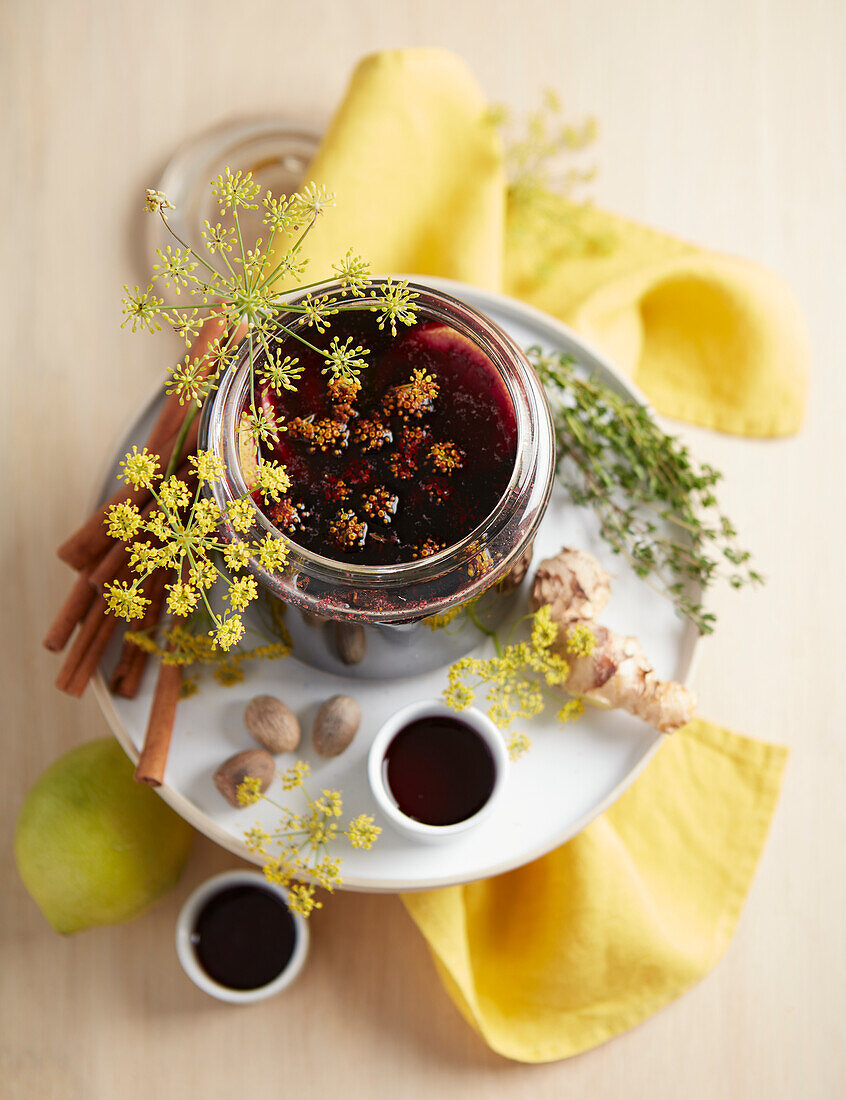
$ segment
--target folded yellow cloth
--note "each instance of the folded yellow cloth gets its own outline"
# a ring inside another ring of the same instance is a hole
[[[640,1022],[703,977],[720,959],[730,940],[769,828],[787,755],[785,749],[743,737],[697,719],[679,733],[667,739],[646,770],[616,804],[569,843],[521,869],[470,885],[403,896],[404,904],[426,938],[443,982],[464,1016],[496,1052],[522,1062],[551,1061],[583,1052]]]
[[[310,170],[309,177],[337,192],[340,201],[308,246],[316,278],[351,247],[369,257],[376,271],[441,275],[512,293],[564,319],[610,353],[666,413],[729,431],[771,436],[797,430],[803,412],[805,364],[804,336],[793,298],[778,279],[759,267],[701,250],[600,211],[589,211],[592,227],[615,238],[610,252],[539,265],[529,240],[506,232],[506,188],[499,135],[485,119],[485,100],[462,62],[447,51],[412,50],[381,53],[362,61]],[[667,740],[650,766],[615,806],[567,845],[520,870],[477,884],[406,896],[404,902],[428,942],[448,993],[493,1049],[519,1061],[546,1061],[579,1053],[635,1024],[705,975],[725,951],[763,846],[779,788],[786,752],[698,720]]]
[[[758,436],[783,436],[799,429],[804,409],[807,354],[804,327],[793,296],[778,277],[755,264],[715,254],[605,212],[589,208],[578,214],[589,230],[614,241],[606,254],[563,258],[556,264],[537,265],[533,240],[506,233],[506,185],[499,134],[486,117],[487,104],[463,61],[445,50],[399,50],[367,57],[358,67],[308,174],[338,194],[338,205],[307,245],[313,273],[327,272],[350,247],[367,256],[375,271],[439,275],[514,294],[566,322],[603,350],[641,386],[661,413],[725,431]]]
[[[802,424],[807,384],[807,336],[796,300],[782,280],[764,267],[736,258],[712,253],[604,211],[588,208],[578,212],[582,229],[612,242],[607,254],[569,258],[551,266],[544,263],[541,275],[532,274],[530,249],[520,245],[507,251],[505,291],[561,319],[602,350],[639,385],[662,414],[726,432],[759,437],[783,436],[798,431]]]

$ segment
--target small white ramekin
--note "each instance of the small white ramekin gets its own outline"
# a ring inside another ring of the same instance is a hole
[[[478,826],[494,812],[504,789],[510,764],[507,748],[499,730],[487,716],[473,707],[457,713],[438,700],[426,700],[411,704],[394,713],[381,727],[370,748],[368,759],[368,778],[371,789],[380,809],[394,829],[406,836],[423,843],[442,843],[455,838]],[[432,716],[445,717],[465,723],[481,736],[492,753],[495,769],[494,785],[489,798],[481,809],[470,817],[454,824],[441,826],[422,823],[407,816],[398,807],[385,781],[383,763],[389,744],[402,728],[419,719]]]
[[[213,896],[232,886],[258,886],[278,896],[287,906],[288,900],[287,892],[283,887],[269,882],[262,873],[248,870],[238,870],[220,874],[205,881],[186,900],[177,919],[175,941],[178,958],[187,976],[204,992],[220,1000],[235,1004],[253,1003],[270,997],[280,992],[292,983],[301,971],[308,953],[309,933],[307,922],[298,914],[290,913],[295,925],[295,943],[291,957],[278,976],[265,985],[255,989],[237,990],[224,986],[213,980],[201,966],[191,940],[200,911]]]

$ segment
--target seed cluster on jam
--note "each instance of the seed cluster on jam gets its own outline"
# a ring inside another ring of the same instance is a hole
[[[273,523],[299,544],[336,560],[367,564],[390,564],[427,558],[460,540],[489,513],[509,479],[516,449],[513,409],[493,365],[465,340],[447,340],[444,326],[422,325],[401,339],[387,343],[378,331],[363,334],[375,353],[359,378],[326,378],[316,354],[296,393],[263,391],[262,402],[270,402],[287,429],[265,447],[264,454],[287,465],[293,486],[287,496],[266,510]]]
[[[379,415],[360,416],[355,405],[362,385],[356,380],[331,381],[327,387],[333,415],[326,417],[295,417],[286,424],[290,437],[302,443],[308,451],[340,455],[353,445],[365,456],[386,450],[385,465],[396,480],[410,480],[428,468],[450,477],[464,465],[464,452],[451,440],[434,440],[430,431],[416,423],[432,412],[439,395],[437,376],[420,369],[413,370],[408,381],[385,391]],[[353,470],[352,477],[331,476],[326,483],[327,499],[341,505],[355,496],[356,508],[341,506],[328,522],[328,537],[338,550],[349,552],[366,547],[368,537],[381,538],[380,526],[390,526],[400,506],[400,495],[379,481],[376,463],[364,461]],[[270,508],[271,519],[289,534],[302,527],[305,508],[287,499]],[[428,557],[446,548],[443,541],[430,536],[413,547],[413,559]],[[444,503],[448,498],[445,488],[430,480],[423,491],[435,502]]]

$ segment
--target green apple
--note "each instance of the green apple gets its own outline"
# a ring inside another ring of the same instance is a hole
[[[99,925],[118,923],[134,917],[177,883],[187,858],[193,837],[193,830],[148,787],[134,781],[131,763],[116,740],[112,737],[89,742],[65,754],[48,768],[30,790],[17,821],[14,856],[23,882],[49,922],[60,933],[69,934]]]

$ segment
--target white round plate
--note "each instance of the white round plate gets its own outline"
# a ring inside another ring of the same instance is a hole
[[[226,689],[205,678],[199,692],[179,707],[161,796],[194,827],[239,856],[259,862],[244,846],[242,833],[258,820],[272,825],[273,809],[264,802],[242,811],[228,806],[211,779],[220,762],[239,750],[256,746],[243,726],[242,713],[251,696],[264,693],[279,696],[298,714],[304,731],[300,751],[277,758],[281,770],[300,757],[311,764],[310,789],[337,788],[343,791],[345,818],[363,812],[373,813],[384,831],[372,851],[358,851],[339,845],[345,889],[394,892],[461,884],[510,870],[539,857],[574,836],[621,795],[641,771],[659,744],[662,736],[627,714],[588,709],[581,719],[562,726],[555,721],[555,705],[549,704],[544,715],[519,726],[531,737],[532,749],[513,765],[497,813],[449,845],[421,845],[394,832],[383,819],[367,784],[367,755],[372,738],[393,711],[412,702],[440,696],[446,684],[446,669],[401,681],[355,680],[320,672],[289,657],[283,661],[247,663],[244,681]],[[613,630],[639,637],[659,676],[685,682],[690,675],[698,631],[676,615],[670,603],[641,581],[621,558],[609,553],[590,510],[569,505],[564,491],[557,487],[535,543],[535,562],[567,545],[592,552],[613,576],[612,596],[601,620]],[[458,297],[492,317],[524,347],[534,344],[571,353],[588,370],[636,402],[646,403],[642,395],[604,358],[558,321],[511,298],[443,279],[411,277]],[[327,761],[315,755],[310,743],[311,720],[320,702],[337,693],[353,694],[365,715],[354,742],[341,756]],[[136,761],[143,740],[154,684],[155,671],[149,666],[137,698],[128,701],[111,696],[100,673],[95,680],[95,692],[106,719],[131,758]],[[277,779],[269,794],[289,801]],[[116,658],[116,641],[103,662],[109,670]],[[488,642],[475,652],[487,655]]]

